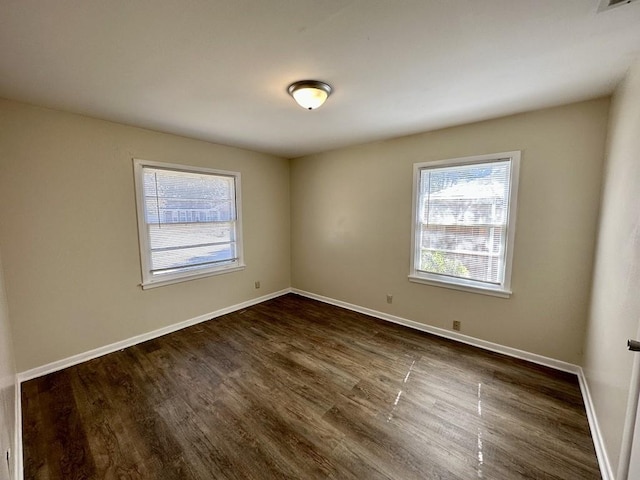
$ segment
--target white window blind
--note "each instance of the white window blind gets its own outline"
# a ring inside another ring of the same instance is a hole
[[[186,167],[175,168],[154,163],[138,161],[136,165],[139,187],[143,191],[139,192],[139,222],[143,262],[143,285],[176,279],[214,273],[240,265],[238,200],[237,195],[239,174],[210,171],[204,169],[190,170]]]
[[[417,165],[415,211],[413,266],[412,276],[446,283],[497,290],[507,290],[510,277],[510,232],[514,199],[513,190],[513,155],[508,157],[496,156],[485,156],[422,164]]]

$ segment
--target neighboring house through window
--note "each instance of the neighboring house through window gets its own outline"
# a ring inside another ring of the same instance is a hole
[[[241,235],[240,188],[240,173],[139,160],[135,159],[134,164],[142,272],[142,287],[148,288],[191,279],[234,271],[244,268]]]
[[[500,153],[414,164],[414,183],[412,249],[411,271],[409,277],[411,281],[505,297],[511,294],[511,268],[515,230],[515,221],[520,151]]]

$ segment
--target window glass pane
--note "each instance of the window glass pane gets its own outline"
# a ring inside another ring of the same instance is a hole
[[[158,224],[149,225],[149,235],[151,246],[151,253],[152,267],[153,271],[184,266],[191,266],[231,260],[235,258],[234,236],[232,233],[234,229],[234,223],[199,223],[193,224],[177,223],[156,225]]]
[[[495,284],[503,283],[507,235],[508,205],[510,190],[510,162],[506,160],[487,163],[428,168],[423,168],[420,172],[419,220],[420,224],[418,270],[425,272]]]
[[[159,274],[210,267],[237,260],[236,227],[235,178],[230,176],[144,167],[143,174],[145,219],[150,245],[151,274]]]

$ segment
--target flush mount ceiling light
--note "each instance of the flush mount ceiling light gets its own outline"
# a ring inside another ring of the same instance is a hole
[[[288,88],[287,91],[295,100],[300,106],[306,109],[311,110],[315,109],[321,106],[332,92],[332,87],[326,83],[314,80],[303,80],[292,83]]]

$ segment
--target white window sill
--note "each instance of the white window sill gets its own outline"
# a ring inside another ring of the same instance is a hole
[[[143,290],[164,286],[172,284],[194,280],[207,277],[240,271],[246,269],[245,264],[212,271],[196,273],[191,273],[164,279],[159,278],[139,284]]]
[[[429,279],[415,275],[409,275],[409,281],[416,283],[424,284],[443,288],[447,288],[471,293],[480,294],[504,298],[510,298],[512,291],[500,288],[493,288],[481,286],[470,285],[454,282],[449,282],[441,280]]]

